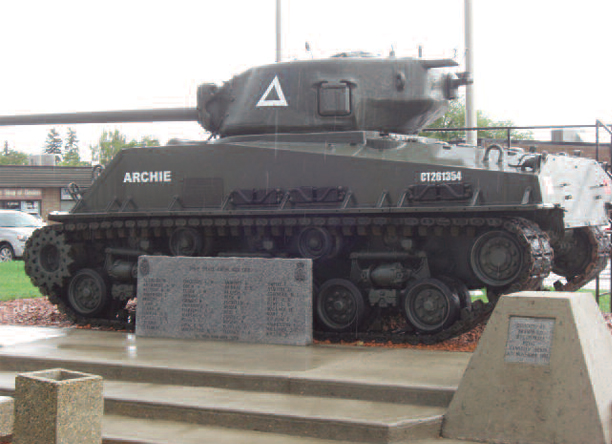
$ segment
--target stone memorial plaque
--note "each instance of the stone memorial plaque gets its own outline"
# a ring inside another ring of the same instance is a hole
[[[550,357],[555,319],[511,316],[509,320],[509,328],[504,360],[507,362],[523,363],[541,365],[548,365],[550,362]]]
[[[280,344],[306,345],[312,343],[312,262],[308,259],[227,258],[140,256],[138,267],[136,334],[140,336],[198,339],[202,338]]]

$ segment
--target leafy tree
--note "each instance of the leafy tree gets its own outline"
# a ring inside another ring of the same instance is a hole
[[[136,146],[144,147],[151,146],[158,146],[161,144],[160,143],[159,139],[158,139],[153,136],[148,135],[141,138],[140,141],[131,141],[136,143],[135,147]]]
[[[449,109],[446,114],[430,124],[427,128],[458,128],[465,127],[465,104],[463,99],[450,101]],[[510,120],[494,120],[482,111],[477,110],[477,127],[483,128],[490,127],[511,127],[515,124]],[[446,141],[459,140],[465,137],[465,131],[437,131],[435,132],[424,132],[422,135]],[[503,129],[496,129],[494,130],[484,130],[478,131],[478,139],[507,139],[507,130]],[[523,131],[511,130],[511,136],[514,139],[527,140],[534,138],[531,131]]]
[[[86,161],[81,160],[79,150],[73,151],[68,151],[64,156],[62,161],[57,165],[62,166],[87,166],[91,164]]]
[[[76,131],[71,128],[68,128],[68,133],[65,140],[64,145],[64,151],[67,153],[73,151],[77,151],[77,153],[79,148],[78,145],[78,138],[76,134]]]
[[[92,159],[93,163],[99,163],[104,165],[108,164],[117,153],[123,149],[150,146],[155,146],[159,145],[159,140],[152,136],[144,136],[139,140],[133,139],[128,142],[127,137],[118,130],[111,131],[103,130],[97,145],[89,147],[92,153]]]
[[[7,141],[5,141],[4,146],[0,155],[0,165],[28,165],[28,155],[24,153],[12,149],[11,150]]]
[[[57,161],[61,160],[62,150],[63,141],[60,135],[54,127],[49,132],[43,150],[44,154],[51,154],[55,155]]]
[[[81,160],[79,148],[78,143],[78,138],[75,131],[71,128],[68,128],[68,133],[64,142],[64,154],[63,159],[61,163],[58,164],[61,166],[82,166],[89,165],[89,163]]]

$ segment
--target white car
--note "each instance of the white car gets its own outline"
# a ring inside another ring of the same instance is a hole
[[[45,225],[42,219],[20,211],[12,210],[0,210],[0,262],[5,262],[10,261],[15,258],[19,258],[23,256],[25,244],[32,232],[41,226]]]

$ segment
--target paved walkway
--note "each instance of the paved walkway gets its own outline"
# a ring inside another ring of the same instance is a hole
[[[40,328],[34,327],[0,326],[0,356],[23,357],[62,361],[67,360],[77,360],[81,362],[113,364],[143,367],[280,376],[291,376],[384,384],[456,388],[471,356],[471,353],[429,351],[409,349],[390,349],[379,347],[354,347],[330,345],[294,346],[251,344],[214,341],[195,341],[138,337],[134,334],[67,328]]]

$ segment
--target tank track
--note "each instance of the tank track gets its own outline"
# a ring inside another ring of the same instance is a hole
[[[55,305],[59,312],[63,314],[72,322],[80,326],[87,326],[98,329],[110,329],[119,331],[123,330],[131,332],[135,331],[135,313],[131,313],[125,309],[120,310],[116,319],[92,318],[88,318],[80,316],[73,311],[56,292],[50,291],[46,295],[51,303]]]
[[[529,253],[525,259],[525,265],[520,275],[511,285],[505,288],[494,290],[489,288],[487,292],[490,302],[475,301],[470,308],[463,308],[460,315],[460,319],[448,328],[435,334],[421,334],[404,331],[400,332],[396,331],[386,332],[368,331],[353,333],[334,333],[318,331],[314,331],[314,339],[322,341],[329,341],[335,343],[360,341],[365,342],[384,343],[391,342],[396,344],[405,343],[414,345],[421,344],[428,345],[438,343],[462,335],[488,319],[501,295],[526,290],[538,290],[543,280],[550,272],[552,268],[553,251],[550,245],[547,234],[540,229],[538,225],[531,221],[523,218],[497,219],[488,219],[472,218],[467,223],[474,228],[483,226],[500,227],[515,235],[525,250]]]
[[[589,282],[594,279],[606,268],[608,260],[610,256],[610,241],[602,230],[597,227],[589,227],[585,228],[588,234],[588,238],[591,248],[591,255],[589,264],[585,267],[584,272],[571,278],[564,284],[560,281],[554,282],[555,291],[565,291],[570,292],[575,291],[581,288]]]
[[[487,291],[491,302],[477,301],[469,307],[462,308],[458,321],[443,331],[433,334],[421,334],[403,330],[377,331],[372,328],[356,333],[335,333],[315,331],[314,336],[316,340],[386,342],[418,344],[432,344],[458,336],[470,330],[488,318],[501,294],[524,290],[538,289],[542,281],[550,273],[553,253],[546,234],[532,221],[517,217],[513,218],[413,218],[395,219],[395,223],[408,223],[412,231],[426,235],[438,233],[448,230],[459,232],[464,230],[472,235],[483,228],[502,229],[513,234],[528,253],[520,276],[509,287]],[[44,235],[48,237],[48,230],[56,231],[56,237],[61,239],[75,237],[81,240],[91,239],[125,237],[137,226],[147,229],[160,230],[173,226],[195,225],[194,221],[177,218],[152,221],[131,221],[131,223],[118,222],[68,224],[45,227]],[[31,279],[58,309],[72,321],[79,325],[86,325],[96,328],[106,328],[132,331],[135,327],[135,313],[123,307],[113,319],[83,317],[74,312],[63,299],[60,286],[38,279],[34,270],[28,269]],[[371,224],[372,230],[380,230],[389,219],[384,218],[362,219]],[[329,218],[326,222],[341,225],[339,218]],[[371,327],[377,313],[374,309],[369,323]],[[37,236],[33,236],[31,242],[37,242]],[[224,223],[216,223],[220,227],[225,228]],[[26,264],[33,262],[26,257]]]

